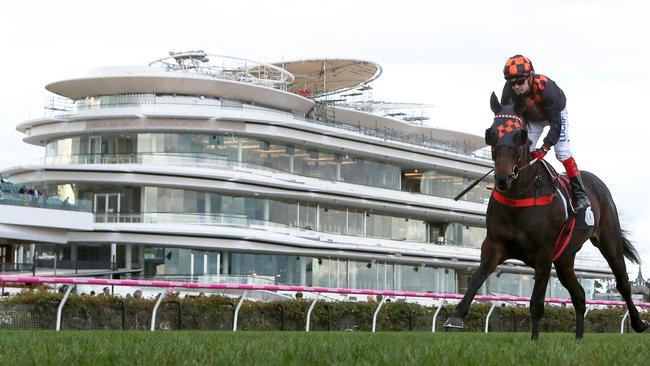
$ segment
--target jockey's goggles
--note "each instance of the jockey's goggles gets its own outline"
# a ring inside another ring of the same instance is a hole
[[[523,85],[528,78],[527,75],[526,77],[520,78],[516,78],[510,79],[507,81],[510,86],[518,85]]]

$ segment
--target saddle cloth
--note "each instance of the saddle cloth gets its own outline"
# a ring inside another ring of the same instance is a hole
[[[570,241],[575,228],[588,229],[594,226],[594,217],[590,206],[575,213],[572,203],[573,199],[573,192],[570,188],[569,181],[565,175],[560,175],[548,164],[544,161],[544,165],[554,179],[556,193],[562,202],[564,209],[564,223],[557,237],[553,257],[553,261],[557,260],[564,252]]]

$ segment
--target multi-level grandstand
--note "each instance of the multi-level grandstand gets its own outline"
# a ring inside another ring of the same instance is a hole
[[[47,101],[45,117],[21,122],[16,129],[25,134],[24,142],[44,147],[44,159],[4,170],[0,210],[0,241],[3,271],[39,274],[111,276],[115,278],[152,278],[178,280],[445,292],[463,292],[479,260],[490,182],[482,182],[457,202],[452,197],[493,166],[480,136],[427,126],[416,105],[372,101],[372,81],[381,75],[381,67],[373,62],[341,59],[321,59],[268,64],[196,51],[171,54],[146,66],[101,68],[92,71],[85,77],[54,82],[45,87],[53,95]],[[528,296],[532,288],[532,272],[520,262],[510,260],[495,272],[482,292]],[[593,295],[594,279],[611,276],[605,262],[579,257],[575,267],[588,295]],[[549,296],[566,296],[556,279],[552,279]]]

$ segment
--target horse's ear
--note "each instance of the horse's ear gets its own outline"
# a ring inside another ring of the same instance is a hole
[[[497,130],[491,127],[485,130],[485,140],[486,144],[490,146],[494,146],[496,143],[498,139],[497,132]]]
[[[528,135],[526,130],[522,129],[521,129],[517,131],[513,137],[513,142],[518,146],[523,146],[528,140]]]
[[[490,106],[492,111],[496,114],[500,112],[502,108],[497,96],[496,95],[494,92],[492,92],[490,100]]]

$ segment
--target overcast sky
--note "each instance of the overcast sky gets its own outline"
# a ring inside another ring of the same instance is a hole
[[[536,70],[556,81],[568,97],[572,150],[580,168],[597,174],[610,187],[623,223],[644,260],[644,276],[650,278],[650,202],[647,178],[650,125],[647,111],[650,85],[650,32],[646,20],[650,10],[645,1],[338,1],[242,1],[230,2],[202,1],[24,1],[4,2],[0,10],[0,97],[0,169],[32,161],[44,155],[43,149],[25,144],[15,127],[21,121],[42,116],[47,83],[62,79],[84,76],[89,68],[119,65],[145,65],[171,51],[197,50],[269,62],[321,57],[334,58],[356,58],[380,63],[384,74],[375,82],[374,99],[432,104],[433,125],[481,135],[492,121],[488,94],[503,89],[502,68],[506,58],[520,52],[532,60]],[[630,266],[629,271],[635,278],[638,266]]]

